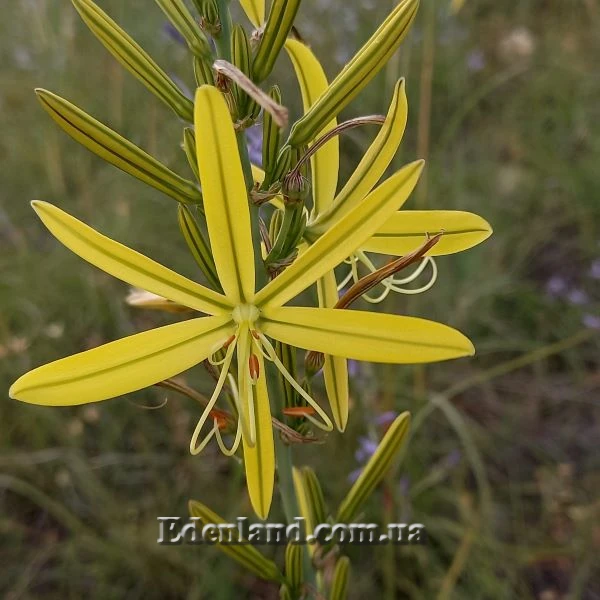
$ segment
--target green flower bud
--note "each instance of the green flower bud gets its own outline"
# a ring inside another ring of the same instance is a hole
[[[263,168],[267,174],[271,173],[275,168],[280,144],[281,130],[274,121],[273,116],[266,110],[263,117],[263,145],[262,150]],[[278,86],[273,86],[268,94],[277,104],[281,104],[281,93]]]
[[[304,145],[316,137],[326,124],[339,114],[385,65],[400,45],[414,20],[420,0],[402,0],[369,40],[344,68],[303,117],[295,123],[290,132],[289,143],[296,147]]]
[[[302,545],[289,542],[286,547],[285,554],[285,575],[293,594],[298,592],[303,582],[303,555],[304,549]]]
[[[219,12],[216,0],[193,0],[194,4],[199,12],[201,18],[200,20],[202,28],[215,38],[219,37],[221,32],[222,27],[219,15]]]
[[[192,53],[196,56],[210,57],[211,53],[210,47],[205,35],[198,25],[182,0],[155,0],[159,6],[173,25],[181,34],[186,41]]]
[[[195,78],[198,86],[201,86],[206,84],[211,85],[215,84],[214,72],[210,61],[203,57],[195,56],[193,64]]]
[[[347,556],[343,556],[337,561],[332,580],[329,597],[329,600],[346,600],[348,595],[348,583],[350,567],[350,562]]]

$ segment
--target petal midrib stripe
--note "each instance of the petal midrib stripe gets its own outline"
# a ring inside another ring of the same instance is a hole
[[[371,237],[376,238],[398,238],[421,237],[425,234],[434,235],[443,234],[442,240],[454,235],[462,235],[474,233],[487,233],[488,229],[484,229],[472,228],[474,229],[455,230],[449,231],[441,229],[439,230],[433,230],[423,231],[423,230],[412,232],[394,233],[390,233],[378,231]]]
[[[122,362],[94,371],[90,371],[84,374],[78,376],[66,377],[52,381],[29,386],[22,388],[20,392],[32,391],[37,389],[55,387],[84,380],[92,377],[96,377],[117,369],[126,368],[164,353],[166,351],[172,351],[191,343],[202,337],[215,332],[221,329],[225,329],[230,325],[230,321],[226,323],[182,341],[167,347],[144,355],[126,362]],[[68,360],[68,356],[67,358],[62,360]]]
[[[89,239],[79,232],[63,224],[46,211],[46,213],[54,224],[76,238],[100,253],[109,257],[121,265],[138,272],[160,283],[172,288],[189,296],[196,298],[205,305],[204,309],[196,308],[182,302],[182,304],[194,310],[200,310],[205,311],[207,306],[212,305],[216,315],[220,310],[226,311],[231,309],[231,306],[225,303],[218,303],[217,299],[207,300],[195,295],[195,293],[181,284],[173,282],[142,267],[133,264],[127,261],[108,250],[100,244]],[[123,247],[146,260],[153,260],[140,253],[125,246]],[[208,288],[204,288],[212,294],[219,295],[219,294]],[[182,276],[173,271],[170,272],[178,278]],[[162,269],[168,269],[168,267],[155,263]],[[190,280],[189,283],[195,286],[200,285]],[[113,243],[122,246],[118,241],[110,240]],[[102,235],[97,232],[93,231],[98,235]],[[118,275],[113,276],[120,278]],[[123,279],[121,280],[130,283]]]

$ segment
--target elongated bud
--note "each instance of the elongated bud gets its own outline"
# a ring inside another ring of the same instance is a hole
[[[195,176],[197,181],[200,181],[199,171],[197,157],[195,134],[194,130],[191,128],[185,128],[183,136],[183,148],[190,167]]]
[[[282,182],[281,191],[284,197],[284,204],[293,204],[304,201],[308,196],[310,189],[310,185],[307,179],[300,173],[295,170],[286,175]]]
[[[193,0],[194,3],[200,15],[200,19],[201,27],[211,35],[216,38],[220,36],[222,26],[220,21],[219,12],[216,0]]]
[[[312,140],[330,120],[337,116],[383,67],[400,45],[414,20],[420,0],[402,0],[370,39],[344,68],[300,120],[295,123],[290,133],[289,142],[292,146],[301,146]]]
[[[271,72],[278,56],[292,27],[297,12],[300,4],[300,0],[273,0],[272,2],[262,38],[259,44],[253,66],[254,81],[261,83]]]
[[[91,0],[72,0],[76,9],[88,27],[105,47],[123,66],[179,116],[189,122],[193,122],[193,102],[188,98],[184,94],[167,75],[141,47],[103,11]]]
[[[250,376],[254,384],[256,384],[260,375],[260,368],[258,358],[255,354],[251,354],[249,358],[249,368]]]
[[[281,151],[277,159],[276,165],[269,182],[263,182],[263,187],[267,186],[274,182],[281,181],[286,173],[290,170],[293,152],[291,146],[285,146]]]
[[[246,569],[260,578],[266,580],[282,583],[284,579],[276,564],[257,550],[257,548],[249,544],[223,544],[217,543],[216,546],[219,550],[234,560]],[[193,500],[189,502],[189,511],[192,517],[197,517],[201,519],[203,525],[212,524],[218,525],[225,524],[225,520],[211,510],[203,504]]]
[[[199,87],[203,85],[214,85],[215,81],[214,76],[214,72],[210,61],[203,57],[195,56],[193,65],[195,78],[196,82]]]
[[[311,506],[314,518],[316,524],[325,523],[327,518],[327,510],[322,490],[316,474],[310,467],[303,467],[302,472],[304,479],[305,487]]]
[[[182,0],[155,0],[161,9],[173,25],[181,34],[186,41],[189,48],[195,56],[200,56],[209,57],[211,53],[210,47],[205,35],[202,31]]]
[[[205,276],[215,290],[222,292],[222,288],[217,273],[210,247],[190,209],[180,204],[178,214],[178,220],[181,232],[195,260]]]
[[[312,379],[315,375],[319,373],[323,367],[325,362],[325,358],[323,353],[315,351],[310,351],[306,353],[305,360],[305,373],[307,378]]]
[[[263,118],[263,141],[262,154],[263,166],[268,178],[275,168],[280,145],[281,131],[280,127],[275,123],[273,117],[269,112],[265,111]],[[281,93],[278,86],[273,86],[269,92],[270,97],[278,104],[281,104]]]
[[[303,582],[303,546],[301,545],[290,542],[286,547],[285,554],[285,577],[288,582],[292,592],[292,596],[295,597]]]
[[[46,90],[37,89],[36,94],[43,107],[53,120],[73,139],[104,160],[152,187],[183,203],[202,203],[202,197],[198,187],[192,182],[181,177],[137,146],[68,101]]]
[[[348,584],[350,568],[350,561],[348,557],[344,556],[338,559],[334,572],[330,589],[329,600],[346,600],[348,596]]]
[[[243,74],[250,78],[251,76],[251,53],[250,44],[243,26],[235,25],[232,34],[232,62]],[[236,105],[238,118],[243,119],[256,111],[256,103],[252,101],[244,90],[235,83],[232,91]],[[259,108],[257,114],[261,110]]]
[[[410,422],[410,416],[407,411],[398,416],[386,432],[379,445],[356,481],[339,507],[336,520],[343,523],[349,523],[356,516],[364,502],[369,498],[388,470],[401,447],[407,438]]]

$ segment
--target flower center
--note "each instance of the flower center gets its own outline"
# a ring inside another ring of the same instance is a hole
[[[256,306],[249,304],[242,304],[235,307],[232,313],[232,319],[238,324],[247,323],[252,324],[258,320],[260,314],[259,310]]]

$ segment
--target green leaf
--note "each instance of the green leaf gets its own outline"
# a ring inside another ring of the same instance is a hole
[[[355,518],[363,504],[371,495],[376,487],[380,483],[391,466],[394,459],[406,439],[410,424],[410,416],[409,412],[404,412],[395,419],[386,432],[377,449],[370,459],[360,475],[341,504],[338,510],[336,522],[349,523]]]
[[[193,122],[193,104],[168,76],[140,46],[102,10],[91,0],[72,0],[73,4],[86,24],[92,32],[112,55],[132,74],[154,94],[172,109],[183,119],[189,122]]]
[[[68,101],[46,90],[37,89],[36,93],[43,107],[57,124],[76,141],[101,158],[136,178],[180,202],[198,204],[202,202],[201,192],[194,183],[181,177],[137,146]]]
[[[344,68],[312,107],[292,128],[289,139],[289,144],[295,147],[301,147],[313,139],[332,118],[336,117],[385,65],[402,42],[415,17],[420,0],[402,0],[395,8],[380,27]]]
[[[250,572],[262,579],[281,583],[284,579],[276,564],[260,553],[254,546],[247,544],[223,544],[219,543],[215,545],[219,550],[234,560]],[[192,500],[189,503],[189,511],[192,517],[196,517],[202,520],[202,524],[225,524],[226,521],[203,504],[198,501]]]

